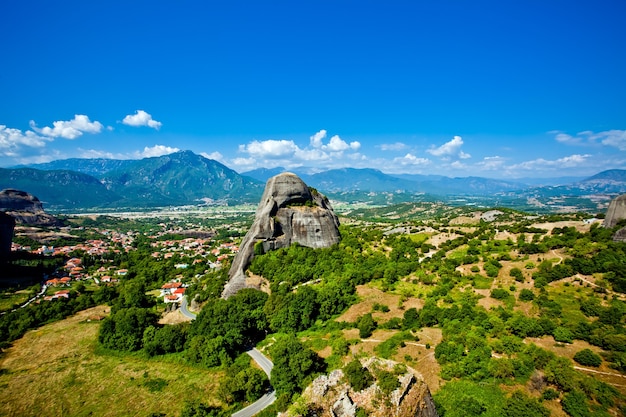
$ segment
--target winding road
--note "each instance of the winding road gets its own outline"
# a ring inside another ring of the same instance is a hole
[[[192,320],[196,318],[196,314],[192,313],[188,308],[187,297],[183,297],[181,302],[180,311],[182,315]]]
[[[273,403],[276,399],[276,394],[274,390],[272,390],[247,407],[232,414],[232,417],[251,417],[258,413]],[[273,364],[269,358],[268,358],[255,348],[253,348],[246,352],[261,368],[270,379]],[[180,312],[186,317],[192,319],[192,320],[196,318],[196,314],[192,313],[188,308],[187,298],[183,297],[180,308]]]
[[[254,403],[243,409],[232,414],[232,417],[251,417],[258,413],[273,403],[276,399],[276,392],[273,390],[266,394]],[[255,348],[245,352],[252,357],[267,375],[269,379],[273,365],[273,363],[268,358]]]

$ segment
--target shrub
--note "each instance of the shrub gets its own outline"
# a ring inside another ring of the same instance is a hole
[[[512,277],[517,281],[519,282],[523,282],[524,280],[524,276],[522,270],[519,268],[515,267],[513,268],[512,268],[509,274]]]
[[[374,379],[370,371],[363,367],[358,359],[355,358],[344,367],[344,373],[349,383],[355,391],[362,391],[373,383]]]
[[[575,391],[568,392],[564,397],[561,402],[562,407],[564,411],[568,414],[573,417],[586,417],[591,416],[586,400],[585,394],[577,390],[573,390]]]
[[[546,400],[550,400],[557,399],[559,396],[559,392],[555,390],[552,388],[548,388],[542,392],[542,399]]]
[[[492,290],[490,294],[491,298],[492,298],[500,300],[506,299],[510,294],[506,289],[498,288],[496,288]]]
[[[362,316],[357,320],[356,325],[359,330],[359,337],[366,338],[370,337],[374,330],[376,329],[377,325],[376,321],[372,318],[371,312]]]
[[[520,301],[530,301],[534,300],[535,296],[532,290],[528,289],[522,289],[520,292],[519,297],[518,297]]]
[[[558,342],[568,343],[572,343],[573,339],[573,337],[572,333],[569,329],[560,326],[555,329],[553,333],[554,339]]]
[[[602,362],[602,358],[598,355],[589,349],[583,349],[575,354],[573,359],[579,364],[584,366],[588,366],[599,367]]]

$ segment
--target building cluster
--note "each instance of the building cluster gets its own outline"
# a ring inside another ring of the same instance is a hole
[[[78,251],[97,257],[110,253],[126,252],[134,250],[133,243],[136,233],[132,232],[122,233],[109,230],[99,230],[104,238],[88,240],[83,243],[57,247],[45,246],[35,249],[13,243],[12,250],[19,251],[25,251],[35,254],[47,256],[63,256],[69,258],[65,264],[46,279],[45,284],[47,288],[54,288],[56,292],[43,298],[47,300],[70,297],[70,289],[73,281],[91,280],[98,285],[114,285],[124,278],[128,270],[115,265],[105,263],[87,268],[83,264],[83,260],[71,255]],[[158,240],[158,236],[153,236],[151,245],[154,250],[150,256],[160,260],[176,258],[175,268],[182,270],[187,269],[190,265],[203,264],[207,265],[208,269],[220,269],[224,260],[235,255],[240,248],[232,242],[217,243],[210,238],[192,238],[165,240]],[[180,274],[172,277],[172,281],[165,284],[161,289],[160,295],[165,303],[177,303],[181,301],[185,291],[186,284],[180,283],[185,278]]]
[[[187,238],[180,240],[165,240],[152,242],[151,245],[155,250],[150,256],[159,259],[170,259],[178,255],[183,255],[188,258],[193,259],[193,264],[206,262],[210,269],[218,269],[222,266],[222,262],[226,259],[233,256],[238,252],[239,248],[235,243],[231,242],[222,243],[217,247],[211,248],[212,239],[206,238]],[[188,264],[181,263],[175,266],[179,269],[187,268]]]

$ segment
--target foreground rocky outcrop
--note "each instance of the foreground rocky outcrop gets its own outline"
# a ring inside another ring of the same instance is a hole
[[[229,272],[229,280],[224,289],[222,296],[227,298],[246,286],[246,277],[245,272],[256,252],[261,253],[289,246],[294,243],[309,247],[316,248],[327,247],[340,242],[339,221],[327,198],[314,189],[310,189],[297,175],[290,173],[282,173],[268,180],[263,194],[255,215],[255,220],[243,240]]]
[[[0,192],[0,211],[4,212],[14,218],[18,224],[33,226],[56,226],[60,225],[60,221],[55,217],[45,212],[41,201],[35,196],[27,192],[13,189],[5,189]]]
[[[369,416],[392,417],[438,417],[434,402],[427,385],[417,371],[407,367],[405,371],[398,376],[399,387],[388,394],[384,394],[376,381],[362,391],[357,391],[348,384],[342,370],[334,370],[329,374],[318,377],[303,391],[302,398],[309,410],[314,410],[319,417],[354,417],[359,409],[365,410]],[[392,372],[399,363],[393,361],[376,358],[368,358],[361,361],[363,367],[374,374],[381,370]],[[299,414],[287,409],[280,417],[291,417]]]

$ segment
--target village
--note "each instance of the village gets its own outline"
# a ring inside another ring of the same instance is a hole
[[[38,302],[72,297],[72,291],[81,281],[84,285],[107,286],[117,285],[129,272],[128,268],[114,262],[115,254],[136,250],[135,241],[140,234],[136,232],[120,232],[106,229],[97,231],[102,235],[102,239],[89,239],[79,244],[54,247],[45,245],[36,248],[16,243],[12,243],[12,251],[47,257],[61,257],[65,260],[64,264],[48,276],[43,277],[41,296],[36,298]],[[224,261],[234,256],[240,248],[233,241],[219,241],[214,237],[191,237],[172,239],[162,239],[173,234],[168,229],[147,236],[152,250],[150,257],[156,262],[174,262],[174,269],[178,272],[162,285],[158,293],[158,299],[167,304],[180,304],[192,277],[187,271],[194,270],[194,276],[221,268]],[[89,258],[89,265],[85,265],[85,260],[81,256]]]

